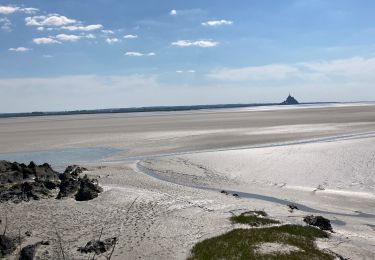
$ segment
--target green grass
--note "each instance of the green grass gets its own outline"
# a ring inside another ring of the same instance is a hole
[[[193,248],[189,260],[224,259],[269,259],[286,260],[307,259],[311,260],[316,259],[334,259],[334,257],[316,248],[315,243],[315,238],[327,238],[329,234],[316,228],[308,226],[287,225],[273,227],[250,229],[235,229],[223,235],[208,239],[198,243]],[[282,243],[298,247],[302,251],[296,251],[284,254],[260,255],[256,253],[256,247],[261,243],[268,243]]]
[[[267,218],[266,219],[267,214],[263,211],[251,211],[249,212],[245,212],[238,216],[232,216],[230,219],[232,223],[246,224],[255,227],[261,226],[262,225],[277,224],[281,223],[279,221]]]

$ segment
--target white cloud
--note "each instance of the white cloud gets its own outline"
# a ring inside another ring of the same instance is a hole
[[[5,18],[0,18],[0,28],[5,31],[8,32],[12,31],[11,27],[12,25],[11,21],[8,18],[4,17]]]
[[[47,38],[43,37],[45,38],[34,38],[33,41],[34,43],[39,45],[44,44],[57,44],[62,43],[52,38]]]
[[[44,31],[45,28],[41,26],[36,28],[38,29],[36,30],[40,31]]]
[[[233,23],[233,21],[223,20],[210,20],[212,21],[203,22],[202,25],[205,26],[216,27],[224,25],[232,25]]]
[[[33,14],[37,12],[39,10],[36,8],[23,8],[16,6],[0,6],[0,14],[12,14],[18,12],[22,12],[28,14]]]
[[[64,26],[61,28],[67,30],[72,31],[91,31],[98,30],[104,27],[100,24],[92,24],[94,25],[88,25],[86,26],[78,25]]]
[[[157,55],[153,52],[148,53],[132,52],[126,52],[125,55],[128,56],[135,57],[150,56],[154,56]]]
[[[195,73],[195,70],[185,70],[187,71],[181,70],[177,70],[176,73]]]
[[[117,38],[106,38],[106,40],[105,40],[108,44],[112,44],[120,42],[121,41]]]
[[[40,16],[26,17],[25,20],[27,26],[39,26],[37,27],[46,26],[62,26],[74,23],[78,22],[77,21],[73,19],[68,18],[64,16],[62,16],[55,14],[51,14],[47,16]]]
[[[197,41],[185,40],[178,40],[180,41],[172,42],[172,46],[173,45],[181,47],[186,47],[195,46],[205,48],[214,47],[218,45],[219,43],[215,41],[209,40],[201,40]]]
[[[138,35],[137,35],[127,34],[129,35],[125,35],[124,38],[127,39],[137,39],[138,37]]]
[[[170,11],[170,15],[172,16],[176,16],[177,14],[177,10],[174,9]]]
[[[21,8],[21,11],[27,14],[34,14],[40,10],[36,8]]]
[[[31,50],[31,49],[24,47],[19,47],[15,48],[9,48],[9,51],[18,52],[26,52]]]
[[[17,12],[19,9],[19,7],[13,6],[0,6],[0,14],[11,14]]]
[[[110,30],[101,30],[102,33],[109,34],[115,34],[114,31]]]
[[[75,35],[60,34],[56,36],[56,39],[63,41],[68,41],[73,42],[77,41],[81,39],[81,36]]]
[[[45,54],[41,57],[46,58],[53,58],[53,56],[48,54]]]

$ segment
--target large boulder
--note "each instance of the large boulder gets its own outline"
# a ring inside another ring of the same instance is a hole
[[[95,179],[89,179],[86,174],[83,178],[80,178],[80,187],[78,192],[75,196],[76,201],[84,201],[91,200],[99,196],[97,195],[103,191],[103,189],[98,185],[98,181]]]
[[[310,216],[306,216],[303,220],[305,222],[309,225],[315,226],[321,229],[321,230],[325,230],[332,231],[332,227],[330,222],[331,221],[321,216],[317,216],[311,215]]]

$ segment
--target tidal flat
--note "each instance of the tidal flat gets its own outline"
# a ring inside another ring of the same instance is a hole
[[[375,104],[348,104],[343,105],[301,107],[293,106],[287,108],[271,107],[207,110],[183,112],[165,112],[10,118],[0,119],[0,160],[18,161],[22,160],[55,161],[60,168],[76,162],[88,169],[87,175],[98,179],[104,190],[97,198],[88,202],[80,202],[70,199],[59,200],[51,199],[29,202],[0,204],[0,220],[8,216],[8,233],[17,237],[19,232],[32,231],[32,236],[24,241],[24,246],[39,240],[51,241],[50,245],[44,246],[39,255],[41,259],[59,258],[59,245],[55,230],[59,230],[64,250],[71,259],[87,259],[87,255],[76,250],[100,235],[104,239],[117,237],[117,244],[111,259],[185,259],[191,257],[191,251],[195,244],[242,227],[229,221],[231,217],[252,210],[263,210],[282,224],[305,225],[302,218],[311,214],[321,215],[331,220],[334,232],[328,238],[318,238],[315,243],[318,248],[352,259],[374,259],[375,237],[373,230],[375,223]],[[296,205],[298,209],[290,211],[289,203]],[[99,255],[95,259],[105,259],[104,255]],[[2,231],[4,221],[0,225]]]

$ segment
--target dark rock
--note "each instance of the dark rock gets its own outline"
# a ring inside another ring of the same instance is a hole
[[[95,179],[89,179],[86,174],[81,180],[80,178],[80,187],[78,192],[75,197],[76,200],[79,201],[84,201],[91,200],[99,196],[97,195],[103,191],[103,189],[98,185],[98,181]]]
[[[321,230],[325,230],[332,231],[332,227],[330,222],[331,221],[321,216],[316,216],[310,215],[312,216],[307,216],[302,220],[305,222],[309,225],[315,226],[320,228]]]
[[[221,190],[220,193],[227,195],[229,194],[227,191],[223,190]]]
[[[232,196],[237,197],[238,197],[240,196],[236,193],[235,193],[233,194],[232,195]]]
[[[38,200],[42,198],[46,198],[50,196],[50,191],[45,187],[43,182],[25,182],[21,183],[15,184],[8,189],[0,192],[0,201],[10,201],[17,202],[26,201],[30,201],[31,199]]]
[[[0,235],[0,258],[2,258],[10,254],[15,250],[17,246],[15,242],[15,240],[10,238],[5,235]]]
[[[44,246],[50,245],[50,241],[41,241],[41,243],[40,241],[41,245],[46,245]]]
[[[19,164],[15,162],[13,163],[6,161],[0,161],[0,184],[6,184],[10,183],[12,184],[19,183],[23,182],[27,180],[32,180],[34,179],[42,181],[49,181],[58,182],[58,173],[53,170],[50,165],[46,163],[42,165],[38,166],[32,161],[27,167],[25,164]]]
[[[292,105],[299,104],[299,102],[293,97],[289,94],[289,95],[286,100],[281,103],[280,105]]]
[[[79,175],[80,174],[87,170],[86,168],[76,165],[73,165],[69,166],[65,169],[64,174],[70,174],[72,176],[78,177]]]
[[[38,242],[38,243],[31,245],[30,245],[23,247],[20,253],[20,255],[19,260],[33,260],[35,256],[37,251],[41,244],[41,242]]]
[[[295,210],[299,210],[299,209],[296,205],[291,203],[291,204],[286,205],[289,207],[289,211],[292,212]]]
[[[2,160],[0,160],[0,173],[11,171],[13,170],[13,164],[10,162]]]
[[[96,179],[90,179],[86,176],[80,179],[79,175],[88,169],[77,165],[68,166],[62,174],[55,172],[49,164],[38,165],[31,161],[29,165],[7,162],[9,161],[0,161],[0,202],[7,201],[12,201],[16,203],[23,201],[28,201],[32,199],[37,200],[51,196],[51,190],[58,188],[60,189],[56,199],[61,199],[67,197],[75,197],[75,199],[80,201],[89,200],[98,197],[98,193],[103,192]]]
[[[103,240],[105,241],[96,240],[92,240],[90,241],[83,247],[78,248],[78,251],[85,254],[90,253],[100,254],[105,252],[109,250],[112,246],[114,246],[117,240],[117,239],[115,236],[114,238],[110,238]]]
[[[62,199],[68,197],[74,196],[78,191],[80,186],[80,182],[78,179],[71,177],[64,177],[61,181],[60,185],[59,186],[60,190],[57,196],[57,199]],[[63,175],[66,176],[68,175]]]
[[[46,163],[40,166],[37,166],[33,169],[35,169],[35,175],[36,179],[43,181],[51,181],[55,182],[59,180],[58,175],[58,173],[53,170],[49,164]]]
[[[7,171],[9,172],[4,172],[0,173],[0,185],[3,184],[3,185],[7,184],[18,183],[22,182],[24,179],[23,173],[18,171]]]
[[[28,238],[29,237],[32,235],[32,232],[30,231],[26,231],[25,234]]]
[[[32,169],[36,167],[37,165],[32,161],[31,161],[28,166],[28,168]]]
[[[48,180],[44,182],[45,187],[50,190],[53,190],[57,188],[58,187],[58,183],[53,181]]]

